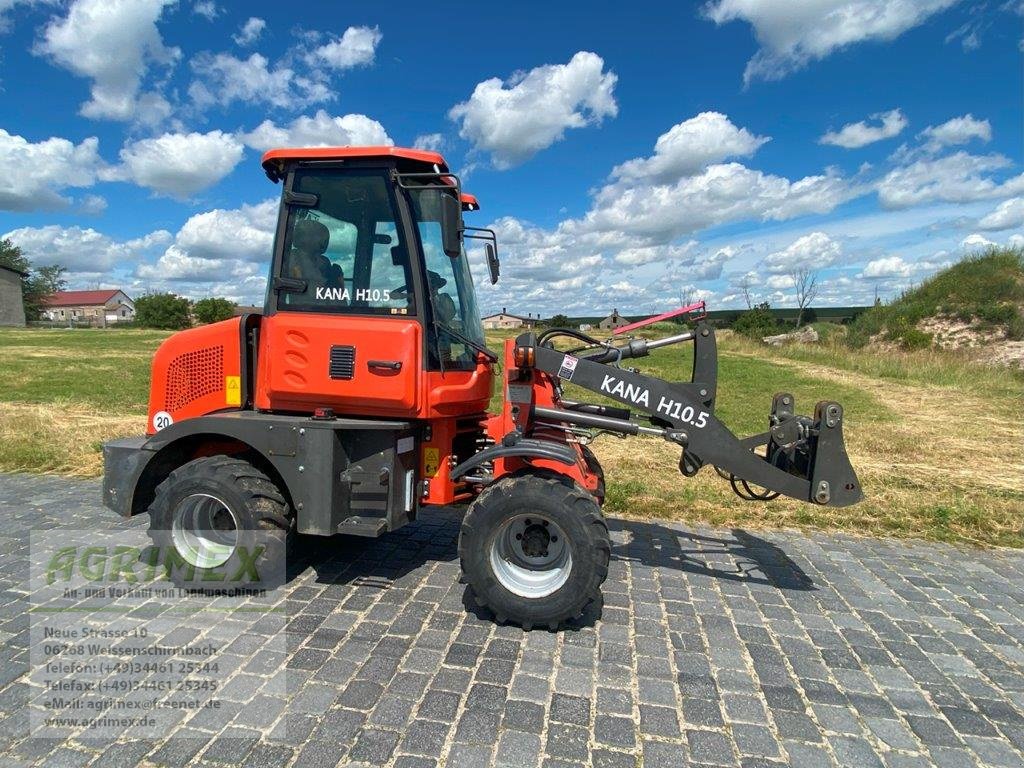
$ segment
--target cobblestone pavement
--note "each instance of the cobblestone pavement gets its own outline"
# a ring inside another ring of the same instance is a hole
[[[173,739],[98,744],[71,736],[59,742],[27,737],[28,599],[23,575],[30,528],[117,528],[128,524],[102,508],[96,481],[0,475],[0,764],[74,766],[182,765],[323,766],[365,764],[410,768],[422,766],[679,766],[683,765],[1024,766],[1024,554],[962,551],[949,546],[791,533],[755,533],[612,520],[614,544],[603,612],[560,634],[498,626],[466,609],[456,555],[457,515],[451,511],[428,512],[414,525],[376,541],[303,541],[292,564],[297,575],[288,583],[287,655],[267,669],[263,657],[241,658],[221,722],[184,717]],[[286,686],[269,686],[286,663]]]

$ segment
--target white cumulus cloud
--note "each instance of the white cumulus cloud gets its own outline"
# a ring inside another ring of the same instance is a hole
[[[761,48],[748,63],[744,75],[745,81],[779,79],[815,60],[820,60],[845,47],[865,41],[890,41],[922,23],[932,16],[955,5],[960,0],[712,0],[704,6],[704,14],[718,25],[738,20],[748,22],[753,28]]]
[[[471,142],[476,150],[490,154],[495,167],[505,169],[518,165],[563,138],[566,130],[598,124],[606,117],[614,117],[618,110],[614,95],[616,74],[604,71],[604,60],[595,53],[580,51],[567,64],[543,65],[526,72],[518,72],[506,80],[492,78],[479,83],[468,100],[451,107],[449,117],[460,124],[460,136]]]
[[[24,227],[7,233],[2,236],[21,248],[25,256],[36,266],[55,264],[63,266],[72,273],[78,272],[93,273],[106,271],[118,265],[122,265],[135,259],[149,249],[164,245],[170,241],[171,234],[161,229],[143,237],[125,242],[120,242],[91,228],[82,228],[78,226],[64,227],[56,225],[49,225],[40,228]]]
[[[413,144],[414,148],[439,152],[443,151],[447,143],[443,134],[439,133],[430,133],[426,134],[421,134],[415,137]]]
[[[913,267],[898,256],[890,256],[869,261],[859,276],[866,279],[883,279],[909,277]]]
[[[241,159],[244,145],[232,135],[216,130],[205,133],[167,133],[158,137],[139,140],[125,145],[120,154],[123,165],[119,172],[120,176],[157,193],[177,198],[186,198],[218,182],[232,171]]]
[[[945,147],[966,144],[973,140],[988,142],[992,137],[991,125],[987,119],[979,120],[970,113],[950,120],[937,126],[929,126],[919,134],[919,138],[925,139],[925,147],[931,151],[936,151]]]
[[[182,225],[175,238],[175,245],[184,253],[192,257],[215,260],[269,261],[278,211],[279,199],[271,198],[254,205],[243,205],[235,209],[216,209],[193,215]]]
[[[674,126],[658,138],[652,156],[628,161],[616,167],[611,176],[633,180],[641,179],[656,182],[673,182],[682,176],[693,175],[711,164],[732,158],[745,157],[753,154],[770,138],[756,136],[746,129],[737,127],[723,114],[716,112],[703,112]]]
[[[180,49],[164,46],[157,24],[165,8],[173,4],[174,0],[76,0],[70,5],[66,17],[53,19],[44,29],[36,50],[71,72],[91,80],[91,98],[81,106],[81,113],[84,117],[127,121],[135,119],[140,106],[140,87],[151,63],[171,65],[180,57]],[[170,109],[160,94],[148,93],[144,105],[147,112],[156,109],[161,116]]]
[[[908,121],[898,108],[887,112],[874,114],[867,120],[844,125],[839,131],[827,131],[819,141],[824,144],[837,146],[848,149],[858,148],[899,135],[908,126]]]
[[[332,75],[337,72],[373,63],[377,46],[383,37],[376,27],[350,27],[339,37],[326,36],[318,32],[305,33],[303,45],[290,48],[283,56],[273,63],[264,55],[254,52],[245,59],[228,52],[200,52],[190,61],[194,77],[187,91],[194,106],[201,111],[215,105],[226,107],[236,102],[248,104],[264,104],[284,109],[296,110],[338,98],[331,84]],[[262,19],[249,18],[236,38],[236,42],[243,45],[253,35],[263,31]]]
[[[349,114],[341,116],[332,116],[322,109],[312,116],[300,116],[287,125],[279,126],[270,120],[266,120],[250,132],[239,135],[246,145],[261,151],[277,147],[363,146],[391,146],[393,142],[381,123],[361,114]]]
[[[775,274],[784,274],[801,268],[818,269],[833,265],[843,253],[841,245],[824,232],[816,231],[799,238],[782,250],[772,253],[765,258],[764,265],[768,272]]]
[[[138,264],[134,271],[136,290],[171,290],[195,298],[205,296],[225,296],[239,301],[257,302],[265,289],[266,266],[270,259],[278,210],[278,199],[272,198],[256,204],[245,204],[233,209],[214,209],[191,216],[171,239],[170,234],[164,244],[167,248],[154,260]]]
[[[234,34],[232,38],[237,45],[245,47],[253,44],[260,38],[266,26],[266,21],[258,17],[250,17],[240,28],[238,33]]]
[[[307,60],[310,64],[324,66],[334,69],[343,70],[374,63],[376,50],[383,37],[378,27],[359,26],[346,29],[342,36],[334,38],[312,50]]]
[[[70,201],[59,193],[64,189],[89,187],[96,183],[98,174],[105,166],[98,153],[98,139],[94,137],[87,138],[77,145],[64,138],[53,137],[37,142],[32,142],[19,135],[13,135],[0,128],[0,164],[6,171],[0,175],[0,210],[15,211],[28,211],[66,207]]]
[[[996,154],[980,156],[960,151],[953,154],[937,158],[926,157],[891,170],[878,183],[878,198],[886,208],[902,208],[936,201],[961,203],[1016,195],[1024,192],[1024,173],[998,182],[993,173],[1012,167],[1013,163],[1004,156]]]
[[[964,250],[983,250],[994,246],[997,244],[982,235],[977,233],[973,233],[964,238],[960,243],[960,247]]]
[[[171,245],[159,258],[155,263],[140,264],[135,271],[136,276],[143,279],[162,281],[186,281],[196,283],[210,283],[227,279],[238,279],[255,276],[265,268],[258,265],[241,262],[227,262],[217,259],[209,259],[190,255],[175,245]]]
[[[981,219],[978,224],[979,228],[992,231],[1003,230],[1016,227],[1024,226],[1024,198],[1017,197],[1004,201],[998,205],[996,209]]]
[[[656,185],[615,183],[607,185],[597,193],[593,207],[574,227],[582,231],[619,232],[624,241],[638,237],[657,243],[668,242],[677,237],[724,223],[746,220],[782,220],[812,213],[827,213],[850,196],[849,184],[833,172],[793,180],[751,169],[739,163],[714,164],[696,175],[683,177],[673,184]]]
[[[192,12],[197,15],[201,16],[209,21],[213,21],[216,17],[220,15],[221,10],[217,4],[212,0],[197,0],[193,5]]]
[[[333,99],[334,94],[318,72],[301,73],[281,61],[271,67],[269,60],[259,53],[253,53],[246,60],[227,53],[199,53],[190,63],[197,76],[187,90],[195,105],[201,109],[217,104],[225,107],[237,102],[252,104],[265,104],[276,107],[294,109]]]

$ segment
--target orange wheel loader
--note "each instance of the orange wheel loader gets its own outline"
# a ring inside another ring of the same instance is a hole
[[[698,307],[683,308],[692,329],[658,340],[622,336],[601,340],[569,328],[525,332],[496,352],[487,348],[464,244],[467,238],[482,239],[491,283],[499,278],[495,233],[463,224],[463,213],[479,208],[438,153],[390,147],[273,149],[262,157],[264,171],[283,190],[263,312],[175,333],[162,344],[153,360],[147,434],[105,444],[104,501],[121,516],[149,513],[151,537],[200,575],[189,584],[215,585],[203,578],[225,563],[256,531],[270,539],[259,555],[274,566],[283,563],[290,534],[381,536],[414,520],[424,505],[458,505],[465,508],[458,546],[464,577],[476,601],[502,622],[557,629],[599,600],[612,549],[603,515],[604,471],[587,445],[598,434],[655,436],[679,446],[681,475],[691,476],[709,464],[744,498],[767,499],[781,494],[814,504],[845,506],[861,499],[860,485],[844,450],[842,406],[834,402],[819,402],[813,416],[796,415],[791,394],[775,394],[763,434],[738,439],[715,415],[717,360],[714,331]],[[690,380],[668,382],[622,364],[678,342],[695,345]],[[603,403],[584,403],[562,396],[568,383],[600,395]],[[502,401],[499,413],[486,412],[499,370]]]

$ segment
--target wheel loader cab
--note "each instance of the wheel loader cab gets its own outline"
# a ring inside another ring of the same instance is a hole
[[[484,344],[481,321],[465,252],[460,247],[452,257],[444,228],[462,225],[446,218],[445,209],[459,208],[459,189],[439,154],[406,150],[274,150],[264,155],[264,167],[271,178],[284,183],[267,296],[258,341],[254,403],[257,410],[302,413],[329,408],[337,414],[405,419],[449,418],[484,413],[491,393],[491,364],[479,350]]]

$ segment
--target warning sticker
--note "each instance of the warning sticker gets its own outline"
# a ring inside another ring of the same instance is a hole
[[[571,380],[573,376],[578,363],[578,359],[569,355],[565,355],[560,367],[558,374],[558,377],[562,379]]]
[[[440,462],[439,448],[433,448],[425,447],[423,450],[423,474],[427,477],[434,477],[438,473]]]
[[[240,376],[225,376],[225,390],[226,404],[237,406],[241,405]]]

